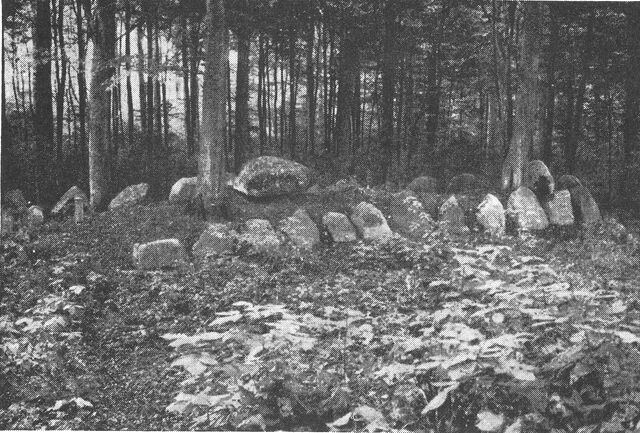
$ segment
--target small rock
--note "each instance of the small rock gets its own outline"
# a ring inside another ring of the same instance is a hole
[[[486,192],[487,187],[485,182],[481,181],[478,177],[472,174],[468,173],[464,173],[455,176],[451,179],[447,187],[446,192],[448,194],[461,194],[474,192],[481,191]]]
[[[146,199],[149,189],[149,185],[145,183],[140,183],[140,184],[128,186],[123,190],[110,202],[109,206],[109,210],[113,210],[122,206],[138,204],[142,202]]]
[[[323,216],[322,221],[323,224],[327,229],[331,237],[334,242],[351,242],[357,240],[357,236],[355,228],[347,216],[341,213],[329,212]]]
[[[439,223],[449,234],[465,234],[471,232],[465,223],[465,215],[463,210],[460,206],[455,196],[453,195],[443,203],[439,211]]]
[[[432,218],[425,210],[422,204],[412,191],[404,190],[392,196],[390,205],[392,221],[402,233],[414,238],[421,238],[435,228],[435,222]]]
[[[575,187],[584,185],[581,182],[575,175],[567,175],[560,176],[557,182],[556,189],[559,190],[568,190]]]
[[[574,225],[574,218],[571,201],[571,196],[568,190],[558,190],[551,196],[549,200],[543,202],[543,207],[549,219],[550,224],[561,226]]]
[[[280,249],[282,242],[280,238],[274,230],[271,224],[268,220],[260,219],[250,219],[245,222],[243,230],[239,240],[243,243],[248,244],[253,251],[265,253],[275,252]]]
[[[240,173],[233,181],[233,188],[249,196],[256,197],[266,197],[303,192],[308,188],[311,181],[311,171],[305,166],[296,162],[272,156],[262,156],[248,161],[243,167]]]
[[[591,226],[601,221],[601,216],[598,205],[587,188],[581,185],[569,189],[573,211],[576,222],[583,226]]]
[[[195,196],[197,192],[197,177],[185,177],[177,181],[172,187],[169,196],[169,203],[189,203]]]
[[[27,202],[21,190],[16,189],[6,192],[3,196],[4,202],[10,207],[14,208],[18,210],[27,209]]]
[[[492,194],[487,194],[484,200],[478,207],[476,216],[478,223],[482,226],[484,230],[495,236],[502,236],[505,232],[506,220],[504,207],[498,198]]]
[[[281,221],[280,226],[281,231],[285,233],[292,243],[298,247],[304,249],[310,249],[320,243],[320,234],[316,225],[310,217],[306,210],[300,208],[291,216]]]
[[[186,252],[182,244],[176,239],[171,239],[165,239],[143,244],[135,244],[133,250],[133,259],[137,268],[145,270],[159,269],[169,267],[185,266],[187,262],[187,257]]]
[[[236,244],[237,234],[235,231],[229,229],[226,225],[214,223],[216,224],[210,224],[208,228],[202,232],[198,240],[193,246],[192,250],[194,258],[204,259],[212,255],[218,255],[233,252]]]
[[[542,200],[554,192],[555,183],[553,177],[544,162],[540,160],[533,160],[529,162],[525,171],[525,186],[535,193],[538,198]]]
[[[351,216],[351,220],[363,239],[368,240],[384,240],[389,238],[392,236],[392,232],[389,227],[386,219],[380,210],[370,203],[364,202],[360,202],[354,209]]]
[[[437,192],[437,181],[435,178],[428,176],[422,176],[415,178],[406,188],[418,194],[421,193],[433,193]]]
[[[87,196],[78,186],[73,186],[66,191],[56,204],[51,211],[53,215],[57,214],[69,203],[71,203],[71,206],[74,206],[74,201],[76,197],[80,197],[88,208],[89,200]]]
[[[514,222],[516,227],[521,230],[542,230],[547,228],[549,224],[547,216],[534,193],[527,187],[521,186],[509,196],[507,207],[507,214]]]
[[[44,216],[44,209],[40,206],[34,205],[28,208],[28,212],[28,216],[27,216],[30,227],[36,227],[42,225],[44,222],[45,217]]]

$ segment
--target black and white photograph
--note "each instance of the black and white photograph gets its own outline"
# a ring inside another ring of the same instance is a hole
[[[640,433],[640,1],[421,0],[2,0],[2,103],[0,173],[0,430],[147,431],[243,431],[477,433]]]

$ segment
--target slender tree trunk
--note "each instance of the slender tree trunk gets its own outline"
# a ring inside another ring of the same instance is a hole
[[[110,163],[110,158],[107,152],[109,146],[107,130],[109,126],[110,102],[108,88],[114,75],[113,61],[115,56],[115,24],[116,0],[97,0],[97,6],[93,28],[94,43],[92,64],[90,94],[89,143],[89,163],[90,197],[91,206],[96,210],[104,209],[108,196]]]
[[[161,56],[159,42],[158,20],[157,15],[157,10],[154,13],[154,43],[155,47],[154,54],[155,52],[154,65],[155,69],[154,74],[154,87],[155,113],[155,136],[158,142],[158,147],[162,148],[163,139],[162,130],[162,109],[161,86]]]
[[[352,119],[355,96],[355,89],[356,77],[359,73],[358,68],[358,51],[357,44],[353,30],[346,30],[343,34],[341,42],[340,53],[338,64],[338,84],[337,105],[336,122],[334,132],[334,139],[335,143],[334,147],[336,155],[342,152],[344,156],[345,168],[350,175],[352,171],[353,145],[353,124],[356,119]]]
[[[130,147],[134,145],[134,115],[133,96],[131,78],[131,42],[130,38],[131,28],[131,11],[130,0],[126,0],[125,5],[125,20],[124,24],[125,28],[125,58],[126,80],[127,104],[127,125],[128,135],[127,139]]]
[[[145,63],[145,56],[143,48],[143,41],[144,35],[143,30],[140,25],[137,30],[138,67],[137,65],[139,86],[138,90],[140,109],[141,131],[143,138],[145,141],[145,151],[148,151],[148,141],[146,138],[148,133],[147,110],[146,82],[144,77]]]
[[[308,115],[308,151],[311,157],[313,157],[315,153],[315,129],[316,103],[314,59],[313,55],[315,36],[315,23],[311,20],[307,34],[306,49],[306,65],[307,93]]]
[[[67,62],[65,46],[64,31],[64,0],[58,0],[57,26],[56,26],[59,50],[60,64],[60,79],[58,82],[58,86],[56,102],[56,141],[57,149],[56,153],[60,168],[61,167],[63,140],[64,114],[64,99],[66,86],[67,72]]]
[[[297,141],[296,126],[296,108],[297,100],[296,65],[296,41],[297,37],[295,25],[291,24],[289,30],[289,74],[290,78],[289,85],[290,100],[289,121],[289,141],[290,159],[297,159],[296,139]]]
[[[559,26],[557,17],[555,13],[556,9],[552,4],[549,4],[550,33],[546,69],[546,86],[543,133],[542,142],[542,159],[547,166],[551,166],[553,155],[553,150],[552,146],[553,140],[553,133],[555,106],[556,66],[558,59],[559,43]]]
[[[278,114],[278,66],[279,62],[278,47],[274,41],[272,44],[274,53],[274,69],[273,73],[274,89],[273,117],[274,131],[274,140],[277,144],[279,135],[278,134],[279,129]]]
[[[640,33],[640,9],[635,5],[629,5],[625,13],[626,17],[626,36],[628,57],[627,70],[625,77],[625,99],[623,123],[623,146],[625,159],[623,182],[621,189],[625,198],[630,199],[632,193],[635,189],[632,182],[633,175],[632,168],[637,164],[638,158],[640,124],[639,120],[640,110],[640,86],[637,75],[640,70],[640,43],[637,38]]]
[[[154,0],[143,0],[146,5],[146,26],[147,34],[146,38],[147,44],[147,68],[148,74],[146,86],[147,96],[147,150],[148,154],[147,158],[151,159],[154,147],[153,143],[154,139],[154,117],[155,113],[154,106],[154,82],[156,78],[157,70],[157,65],[154,64],[154,41],[153,26],[154,22],[152,9],[156,6],[150,3]]]
[[[270,42],[268,39],[265,44],[265,53],[266,59],[265,63],[266,67],[264,75],[264,86],[263,111],[266,111],[266,124],[268,131],[267,143],[272,147],[273,139],[273,121],[272,117],[271,96],[270,69]]]
[[[508,4],[508,12],[509,16],[508,23],[509,28],[508,35],[507,48],[505,66],[505,73],[506,121],[506,143],[511,143],[513,137],[514,125],[513,88],[512,81],[513,74],[512,69],[513,53],[512,55],[514,40],[513,42],[516,23],[516,11],[518,6],[516,2],[513,2]]]
[[[284,60],[283,58],[282,64],[280,68],[281,96],[280,117],[280,154],[283,155],[284,153],[284,146],[286,134],[286,88]]]
[[[200,106],[199,102],[200,98],[199,74],[200,20],[193,17],[190,21],[191,57],[190,70],[191,78],[190,89],[191,102],[192,104],[191,109],[192,121],[191,123],[195,142],[199,142],[200,138]]]
[[[264,40],[264,36],[260,33],[258,43],[259,47],[258,60],[258,110],[259,132],[259,138],[260,154],[263,155],[266,143],[267,134],[266,133],[265,114],[263,109],[264,105],[265,92],[264,85],[265,66],[266,58],[265,60]]]
[[[382,129],[380,132],[380,139],[382,154],[381,174],[383,184],[388,180],[392,155],[394,126],[393,122],[394,112],[394,108],[396,64],[395,48],[396,28],[396,12],[391,1],[388,0],[385,6],[384,17],[384,29],[382,63]]]
[[[184,118],[187,152],[190,157],[195,151],[195,146],[192,126],[190,82],[189,69],[189,46],[187,21],[185,17],[182,17],[181,21],[182,33],[181,46],[182,68],[184,95]]]
[[[249,126],[249,84],[250,66],[249,62],[250,48],[250,31],[247,24],[242,23],[237,33],[238,41],[238,57],[236,83],[235,108],[235,143],[234,166],[235,172],[239,173],[243,163],[245,162],[245,154],[250,145]],[[247,4],[247,0],[244,1],[245,8]]]

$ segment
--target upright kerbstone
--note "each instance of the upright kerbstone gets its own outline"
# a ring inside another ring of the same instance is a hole
[[[542,203],[544,209],[549,219],[550,224],[560,226],[574,225],[574,216],[572,206],[570,193],[566,190],[558,190],[546,201]]]
[[[391,199],[390,209],[391,211],[391,219],[393,223],[401,233],[413,238],[421,238],[427,233],[431,232],[435,226],[435,222],[429,214],[425,210],[422,204],[413,192],[408,190],[404,190],[393,195]]]
[[[128,186],[123,190],[110,202],[109,206],[109,210],[113,210],[124,206],[128,206],[142,203],[147,197],[149,189],[149,185],[145,183],[140,183],[140,184]]]
[[[237,233],[223,224],[214,223],[209,225],[201,234],[198,240],[193,246],[192,251],[194,258],[201,260],[211,256],[215,256],[233,252],[237,241]]]
[[[280,226],[280,230],[285,233],[289,240],[297,247],[303,249],[310,249],[320,243],[320,234],[316,225],[310,217],[306,210],[300,208],[291,216],[281,221]]]
[[[575,176],[567,174],[559,177],[557,181],[556,190],[569,190],[574,187],[583,186],[582,182]]]
[[[266,197],[305,192],[311,183],[311,172],[309,168],[296,162],[272,156],[262,156],[248,161],[243,167],[240,173],[233,181],[233,188],[249,196],[256,197]]]
[[[386,219],[380,210],[370,203],[364,202],[360,202],[354,209],[351,216],[351,220],[355,226],[362,238],[366,240],[385,240],[392,237],[392,232],[388,224]]]
[[[27,219],[30,227],[37,227],[43,224],[45,219],[44,213],[44,209],[40,206],[34,205],[28,208],[27,215]]]
[[[528,187],[522,186],[509,195],[507,206],[507,215],[514,223],[518,229],[527,231],[532,230],[542,230],[548,228],[549,221],[545,212],[534,193]]]
[[[191,202],[191,201],[195,196],[197,192],[197,177],[185,177],[175,182],[171,189],[169,196],[169,203],[173,203],[175,204],[182,203],[182,204]]]
[[[571,198],[571,202],[575,219],[577,223],[583,226],[591,226],[600,222],[602,218],[598,205],[593,197],[587,188],[581,185],[572,188],[569,190]]]
[[[142,244],[135,244],[133,250],[133,261],[138,269],[149,270],[153,270],[165,268],[186,266],[187,262],[187,254],[182,244],[176,239],[164,239]]]
[[[437,193],[437,181],[435,178],[428,176],[421,176],[414,179],[407,187],[407,189],[412,191],[417,194],[424,193]]]
[[[89,205],[89,200],[87,196],[80,188],[76,186],[72,186],[63,195],[52,209],[50,213],[54,215],[60,213],[66,206],[70,207],[75,206],[75,201],[78,197],[86,207]]]
[[[250,219],[245,222],[242,232],[239,238],[240,242],[249,246],[254,252],[269,253],[273,253],[279,251],[282,243],[281,239],[274,230],[271,224],[268,220],[260,219]]]
[[[356,229],[347,216],[341,213],[333,212],[329,212],[323,216],[322,221],[333,241],[338,243],[345,242],[352,242],[357,240],[357,236]]]
[[[445,231],[451,234],[468,234],[470,231],[465,222],[465,215],[455,196],[451,195],[442,205],[439,210],[439,224]]]
[[[538,198],[542,199],[548,197],[554,192],[555,184],[554,179],[550,172],[550,171],[544,162],[540,160],[533,160],[528,163],[525,172],[525,186],[535,193]]]
[[[487,194],[481,204],[478,206],[476,216],[477,221],[484,230],[495,236],[504,236],[506,223],[505,210],[502,204],[498,198],[492,194]]]

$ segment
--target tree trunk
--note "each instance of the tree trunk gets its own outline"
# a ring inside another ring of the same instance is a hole
[[[289,143],[290,157],[293,161],[297,157],[296,152],[297,152],[296,145],[297,136],[296,131],[296,110],[297,98],[296,67],[296,28],[292,23],[289,28],[289,75],[290,79],[289,84],[290,101],[289,118]]]
[[[225,114],[225,98],[219,96],[226,94],[226,63],[228,59],[228,47],[226,43],[226,29],[224,0],[207,0],[206,27],[206,60],[204,82],[203,105],[203,121],[201,125],[200,155],[198,169],[198,183],[206,211],[210,214],[222,209],[224,205],[224,158],[226,121]]]
[[[316,101],[314,59],[313,55],[315,36],[315,24],[312,20],[309,24],[309,28],[307,33],[306,50],[306,63],[307,93],[308,115],[308,151],[311,157],[313,157],[315,153],[315,131]]]
[[[154,52],[154,81],[155,119],[155,131],[154,135],[157,141],[157,147],[162,148],[163,139],[162,128],[162,113],[161,80],[160,69],[161,71],[161,56],[159,44],[159,31],[157,15],[157,10],[154,13],[154,43],[155,47]]]
[[[64,113],[64,98],[66,85],[67,71],[67,62],[64,35],[64,0],[59,0],[58,4],[57,19],[57,26],[56,26],[59,50],[60,64],[60,79],[57,84],[58,84],[56,103],[56,143],[57,147],[56,154],[59,167],[61,167],[63,141]]]
[[[147,142],[147,158],[150,159],[153,151],[154,131],[154,117],[155,113],[154,106],[154,81],[156,77],[157,69],[157,65],[154,65],[154,45],[153,26],[154,22],[152,9],[155,7],[151,2],[154,0],[142,0],[146,6],[146,26],[147,34],[146,38],[147,44],[147,81],[146,86],[147,96],[147,134],[146,138]]]
[[[148,132],[147,117],[147,108],[146,85],[144,76],[145,64],[145,57],[143,49],[143,43],[142,43],[144,35],[143,29],[138,25],[137,34],[138,64],[137,68],[138,72],[139,89],[138,90],[140,109],[141,131],[145,146],[145,151],[149,150],[147,147],[148,142],[146,138]]]
[[[238,174],[245,161],[245,154],[250,145],[249,126],[249,84],[250,66],[249,62],[250,50],[250,30],[247,24],[242,23],[237,33],[238,43],[238,55],[235,102],[235,136],[234,169]],[[248,0],[244,0],[245,8]]]
[[[382,149],[382,168],[381,172],[382,178],[382,182],[385,183],[389,176],[390,165],[392,157],[394,125],[394,107],[396,64],[395,48],[396,28],[396,13],[391,0],[387,0],[384,13],[384,32],[382,62],[382,100],[381,104],[382,114],[382,122],[380,134],[380,141]]]
[[[200,109],[199,102],[200,98],[199,73],[200,24],[200,20],[195,18],[190,19],[191,58],[190,69],[191,79],[190,88],[191,104],[191,110],[192,119],[191,123],[195,142],[199,142],[200,138]]]
[[[559,44],[560,46],[559,35],[559,26],[556,14],[556,8],[551,4],[549,4],[550,31],[548,52],[546,66],[546,85],[543,134],[542,141],[542,159],[549,168],[551,166],[553,155],[553,147],[552,149],[555,105],[556,69],[556,64],[558,60]]]
[[[338,155],[341,151],[344,156],[345,168],[350,175],[352,171],[353,145],[353,128],[355,119],[352,118],[355,95],[355,89],[356,77],[359,73],[358,68],[358,49],[353,30],[346,30],[343,34],[341,42],[339,59],[338,64],[338,82],[337,105],[336,122],[334,130],[334,143],[335,154]]]
[[[184,118],[187,152],[190,157],[195,151],[195,146],[192,126],[191,103],[189,67],[189,49],[187,21],[185,17],[182,17],[181,22],[182,31],[181,46],[182,68],[184,95]]]
[[[131,78],[131,42],[130,38],[131,28],[131,11],[130,0],[126,0],[125,7],[125,58],[126,80],[127,102],[127,125],[128,135],[127,139],[130,147],[134,145],[134,113],[133,98]]]
[[[97,0],[97,6],[93,28],[94,44],[91,72],[89,134],[89,159],[90,203],[95,210],[102,210],[106,205],[109,183],[110,160],[107,150],[109,146],[108,139],[110,104],[108,88],[111,84],[114,73],[113,61],[115,56],[115,24],[116,0]]]
[[[258,40],[259,49],[258,50],[258,110],[259,132],[259,137],[260,155],[264,154],[267,136],[266,131],[266,126],[264,109],[265,89],[264,82],[266,57],[264,47],[264,36],[260,34]]]
[[[626,49],[628,54],[627,72],[625,76],[625,99],[623,125],[623,147],[625,160],[623,182],[621,189],[623,193],[623,197],[629,199],[636,187],[631,183],[633,176],[632,169],[637,163],[637,152],[639,147],[638,143],[640,126],[638,120],[640,112],[640,84],[637,76],[640,66],[640,44],[638,37],[640,30],[640,10],[638,7],[629,5],[626,11],[626,21],[627,45]]]
[[[523,36],[521,40],[521,77],[519,90],[517,94],[513,136],[507,156],[504,162],[502,173],[502,189],[507,191],[519,188],[523,182],[524,170],[536,131],[539,126],[539,93],[540,87],[537,82],[538,76],[540,55],[541,19],[541,7],[539,3],[529,2],[524,5],[524,21]]]

